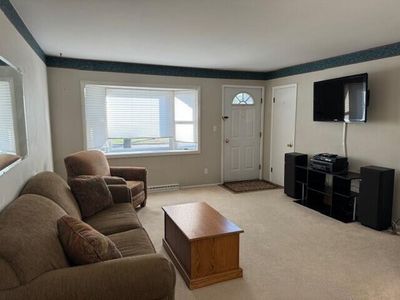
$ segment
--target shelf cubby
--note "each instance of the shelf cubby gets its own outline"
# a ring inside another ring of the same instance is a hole
[[[347,223],[356,220],[356,200],[358,196],[357,192],[352,191],[352,181],[360,179],[360,174],[353,172],[334,174],[313,169],[303,163],[295,165],[295,183],[301,186],[302,194],[302,198],[296,201],[296,203],[306,206],[323,214]]]

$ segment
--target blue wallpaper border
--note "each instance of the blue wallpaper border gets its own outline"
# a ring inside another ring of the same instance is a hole
[[[25,40],[29,44],[33,50],[39,57],[44,63],[46,60],[46,55],[29,30],[9,0],[0,0],[0,8],[6,16]]]
[[[396,56],[400,56],[400,42],[391,44],[329,58],[279,69],[274,71],[264,72],[237,71],[195,68],[156,65],[105,61],[57,57],[51,56],[47,56],[46,61],[47,66],[52,67],[66,68],[95,71],[130,73],[171,76],[195,77],[216,78],[241,79],[258,80],[268,80],[307,73],[358,63]]]
[[[9,0],[0,0],[0,8],[17,30],[43,62],[49,67],[67,68],[83,70],[140,74],[170,76],[213,78],[228,79],[267,80],[307,73],[353,64],[374,60],[396,56],[400,56],[400,42],[395,43],[342,55],[288,67],[268,72],[240,71],[212,69],[145,64],[107,61],[48,56],[44,52],[31,33]]]
[[[264,79],[267,80],[295,75],[328,69],[347,65],[354,64],[396,56],[400,56],[400,42],[395,43],[360,51],[320,60],[279,69],[274,71],[266,72]]]
[[[264,80],[265,72],[237,71],[212,69],[202,68],[182,67],[158,65],[120,62],[94,60],[47,56],[46,63],[48,67],[65,68],[84,70],[95,71],[144,74],[149,75],[177,76],[188,77],[216,78],[227,79],[237,79],[260,80]]]

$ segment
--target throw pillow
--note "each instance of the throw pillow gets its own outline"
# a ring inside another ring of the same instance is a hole
[[[105,181],[107,185],[124,184],[126,185],[126,180],[120,177],[114,176],[102,176],[102,177]]]
[[[71,190],[75,197],[81,210],[81,214],[83,218],[89,217],[113,205],[113,201],[111,193],[108,188],[103,178],[99,176],[80,176],[71,180],[70,183]]]
[[[110,239],[94,229],[89,224],[68,215],[65,215],[57,221],[59,239],[70,262],[75,265],[81,265],[95,263],[108,260],[120,258],[122,257],[121,253]]]

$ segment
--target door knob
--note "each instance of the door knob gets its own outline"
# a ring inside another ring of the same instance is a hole
[[[227,138],[225,138],[225,143],[229,143],[229,139]]]
[[[290,143],[286,145],[288,146],[286,147],[292,148],[293,146],[294,145]]]
[[[228,116],[222,116],[223,121],[224,120],[226,120],[230,117]]]

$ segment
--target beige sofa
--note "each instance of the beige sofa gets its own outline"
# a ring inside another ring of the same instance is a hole
[[[80,266],[71,266],[66,257],[58,238],[57,221],[61,216],[68,214],[77,218],[81,218],[80,210],[66,182],[53,172],[43,172],[30,179],[17,199],[8,205],[0,214],[0,299],[167,299],[174,299],[175,270],[171,262],[162,255],[156,253],[147,233],[141,224],[134,209],[130,203],[120,203],[121,199],[114,199],[116,203],[112,207],[84,220],[93,227],[109,237],[116,245],[124,258]]]

